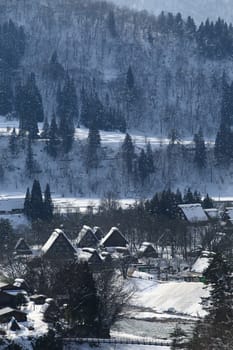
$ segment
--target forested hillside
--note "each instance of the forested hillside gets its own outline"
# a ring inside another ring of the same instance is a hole
[[[2,23],[11,18],[16,24],[24,26],[26,37],[26,51],[20,67],[15,74],[24,80],[29,73],[34,72],[43,98],[45,113],[49,120],[56,107],[56,95],[59,84],[63,84],[65,71],[72,75],[78,96],[78,112],[76,116],[76,123],[80,120],[88,126],[88,122],[82,118],[81,111],[86,99],[99,106],[100,114],[107,114],[106,120],[99,128],[112,129],[123,129],[128,128],[167,136],[173,129],[177,129],[181,137],[192,136],[202,126],[204,135],[215,137],[220,123],[221,98],[222,94],[222,75],[225,70],[228,78],[232,72],[231,49],[233,40],[232,27],[227,27],[222,20],[215,25],[208,22],[198,28],[191,18],[184,21],[180,15],[175,16],[163,14],[156,18],[149,15],[116,8],[112,5],[94,1],[40,1],[33,3],[28,0],[14,0],[10,1],[2,1],[0,19]],[[227,41],[220,40],[226,31]],[[113,121],[113,126],[109,124],[109,120]],[[116,126],[119,120],[122,126]]]
[[[102,196],[109,192],[122,197],[143,197],[163,188],[191,187],[204,193],[208,191],[215,194],[233,183],[230,170],[232,166],[233,86],[232,82],[233,26],[220,19],[213,23],[208,20],[198,26],[191,17],[183,19],[181,14],[162,13],[156,17],[147,13],[118,8],[109,3],[91,0],[61,1],[45,1],[13,0],[1,2],[0,23],[0,107],[1,135],[0,179],[2,188],[11,190],[24,190],[34,178],[40,178],[43,187],[49,182],[54,191],[65,195]],[[157,146],[151,146],[150,141],[154,142],[157,136]],[[3,130],[10,124],[14,129]],[[113,132],[106,137],[105,132]]]

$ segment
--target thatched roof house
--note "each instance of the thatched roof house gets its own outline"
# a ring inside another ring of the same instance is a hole
[[[106,248],[109,247],[127,247],[129,243],[119,230],[119,229],[115,227],[114,226],[102,240],[101,239],[100,245],[101,245]]]
[[[25,238],[20,238],[17,243],[14,250],[15,255],[32,255],[32,251],[29,246],[24,239]]]
[[[156,258],[158,257],[158,253],[157,252],[153,246],[152,243],[147,242],[143,242],[140,247],[138,253],[139,257],[152,258]]]
[[[77,247],[82,248],[86,247],[89,248],[93,248],[97,246],[98,242],[98,240],[93,231],[89,226],[84,225],[81,231],[80,231],[75,243]]]
[[[51,235],[48,240],[44,245],[42,248],[42,253],[45,258],[53,260],[62,260],[60,261],[69,260],[73,260],[76,256],[76,250],[68,238],[65,234],[61,229],[56,229]]]

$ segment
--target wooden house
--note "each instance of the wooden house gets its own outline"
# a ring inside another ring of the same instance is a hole
[[[17,331],[21,329],[17,321],[13,316],[12,318],[8,325],[8,329],[12,331]]]
[[[122,234],[117,227],[113,227],[108,233],[101,241],[100,245],[106,248],[117,247],[127,247],[129,244],[125,237]]]
[[[13,308],[17,306],[16,300],[16,296],[11,294],[6,291],[0,291],[0,308],[9,307],[13,307]]]
[[[92,248],[96,247],[99,241],[98,240],[92,229],[88,226],[84,225],[81,231],[80,231],[75,243],[78,248]]]
[[[0,323],[8,323],[12,320],[13,316],[17,321],[18,322],[26,322],[27,320],[27,315],[25,312],[8,307],[4,307],[6,308],[0,309]]]
[[[14,254],[18,256],[21,256],[32,255],[32,251],[29,246],[24,239],[25,238],[20,238],[17,243],[14,250]]]
[[[190,223],[194,224],[199,223],[203,223],[208,222],[208,217],[201,205],[200,203],[194,203],[192,204],[186,204],[178,205],[178,206],[180,213],[181,218],[185,220]]]
[[[138,256],[142,258],[158,258],[158,254],[154,247],[153,247],[152,243],[147,242],[143,242],[140,247],[138,252]]]
[[[51,235],[48,240],[42,248],[42,254],[44,258],[51,260],[67,261],[72,260],[76,258],[76,254],[77,252],[68,238],[62,230],[58,229],[56,229]]]

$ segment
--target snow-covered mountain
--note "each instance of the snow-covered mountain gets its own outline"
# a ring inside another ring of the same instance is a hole
[[[134,9],[141,10],[145,9],[158,15],[162,11],[172,12],[175,13],[180,12],[184,17],[191,16],[198,22],[204,21],[208,18],[215,20],[219,17],[223,18],[229,22],[233,22],[233,4],[232,0],[110,0],[114,3],[121,6],[127,6]]]
[[[45,73],[45,69],[54,51],[58,52],[58,59],[65,69],[69,70],[75,81],[78,95],[83,85],[89,91],[95,81],[95,87],[103,103],[110,103],[114,108],[122,110],[127,116],[127,125],[129,130],[135,129],[160,135],[167,136],[174,129],[178,129],[181,137],[192,136],[202,126],[205,135],[215,137],[219,127],[222,91],[221,79],[224,71],[232,79],[232,63],[231,59],[219,60],[209,60],[199,54],[196,41],[188,38],[180,38],[172,34],[162,34],[155,29],[149,34],[150,28],[154,26],[154,18],[144,13],[135,13],[127,9],[120,9],[93,0],[83,1],[43,0],[33,3],[28,0],[2,0],[1,4],[0,23],[11,18],[17,23],[25,25],[27,44],[25,55],[20,73],[24,77],[33,70],[36,74],[38,83],[42,93],[46,114],[49,118],[56,107],[56,96],[57,83],[48,78]],[[128,105],[127,97],[125,93],[126,75],[130,65],[134,75],[136,93],[133,111]],[[109,13],[114,10],[116,35],[115,39],[109,29]]]

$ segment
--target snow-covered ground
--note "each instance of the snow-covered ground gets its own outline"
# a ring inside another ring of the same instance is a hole
[[[131,279],[131,283],[133,284],[136,291],[130,301],[130,304],[135,307],[145,309],[149,309],[153,312],[161,314],[169,314],[170,310],[174,313],[195,317],[201,317],[206,314],[201,305],[201,297],[208,297],[209,293],[208,289],[204,288],[203,283],[179,282],[174,282],[158,283],[155,281],[136,279]],[[144,317],[148,317],[147,313]],[[137,311],[137,317],[139,316]]]

